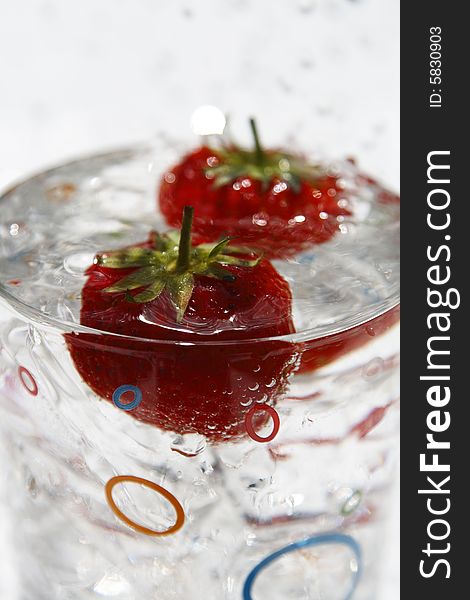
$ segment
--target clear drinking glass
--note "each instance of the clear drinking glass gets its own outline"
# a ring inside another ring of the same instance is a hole
[[[398,245],[399,219],[397,198],[363,173],[379,179],[395,192],[398,178],[398,2],[348,2],[344,0],[230,0],[191,2],[176,0],[170,3],[134,2],[132,17],[139,26],[139,37],[109,49],[96,31],[100,62],[103,74],[119,78],[121,62],[136,70],[130,85],[129,118],[148,118],[150,143],[67,163],[24,181],[0,196],[0,476],[11,523],[11,554],[20,578],[19,600],[184,600],[375,600],[398,441]],[[131,338],[83,328],[78,321],[84,273],[96,253],[145,241],[150,231],[168,229],[155,201],[161,175],[200,141],[189,129],[190,116],[199,105],[215,105],[230,117],[231,134],[242,143],[249,143],[247,116],[256,115],[264,146],[297,151],[340,172],[354,210],[337,223],[337,232],[327,241],[272,263],[292,288],[295,333],[278,338],[192,344]],[[113,393],[104,398],[90,386],[90,373],[107,381]],[[118,108],[110,106],[112,127],[123,130]],[[178,436],[171,428],[183,424],[193,433]],[[158,88],[137,83],[157,79]],[[113,6],[123,20],[125,7]],[[74,362],[71,351],[84,357]]]
[[[375,597],[384,522],[397,444],[398,420],[398,244],[398,203],[377,184],[363,178],[349,161],[341,165],[355,209],[332,240],[273,264],[291,285],[297,333],[275,338],[189,344],[164,340],[144,340],[87,329],[77,322],[85,270],[97,252],[145,240],[150,230],[165,228],[154,201],[159,178],[183,148],[160,137],[149,145],[75,161],[40,174],[14,187],[0,198],[0,316],[0,416],[3,466],[14,534],[14,551],[24,599],[158,598],[164,600],[192,597],[255,600],[259,598],[342,599],[371,600]],[[90,372],[102,386],[115,392],[104,399],[94,392]],[[175,421],[193,433],[178,435],[173,432]]]

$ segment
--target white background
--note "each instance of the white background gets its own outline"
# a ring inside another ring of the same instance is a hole
[[[15,179],[69,157],[150,137],[160,131],[168,131],[175,137],[190,137],[189,118],[195,107],[208,103],[217,105],[233,117],[233,128],[243,137],[246,115],[257,114],[265,140],[273,143],[291,138],[334,156],[356,155],[365,169],[383,179],[391,188],[398,189],[399,0],[198,0],[17,0],[0,2],[0,187],[6,186]],[[391,499],[394,507],[385,554],[384,576],[380,600],[398,599],[398,492]],[[15,600],[10,581],[15,579],[7,558],[6,517],[0,512],[0,600]]]

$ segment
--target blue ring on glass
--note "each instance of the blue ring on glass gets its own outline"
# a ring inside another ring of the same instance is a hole
[[[269,555],[256,565],[249,574],[244,584],[243,591],[243,600],[254,600],[251,593],[256,578],[263,569],[283,555],[304,548],[326,544],[340,544],[348,547],[353,553],[356,559],[358,567],[349,590],[344,600],[351,600],[356,589],[362,573],[362,554],[360,546],[356,540],[350,536],[338,533],[326,533],[310,537],[290,544],[281,548]]]
[[[126,384],[121,386],[116,389],[113,393],[112,399],[115,406],[126,411],[130,411],[134,409],[139,406],[143,399],[141,389],[135,386]],[[132,402],[125,404],[121,403],[120,400],[121,396],[128,391],[134,392],[134,399]]]

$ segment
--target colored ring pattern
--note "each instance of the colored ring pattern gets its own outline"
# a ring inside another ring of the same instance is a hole
[[[155,483],[145,479],[129,475],[127,476],[118,476],[114,477],[107,482],[105,488],[106,499],[110,507],[118,518],[130,527],[139,532],[149,536],[167,536],[175,533],[184,526],[185,518],[184,511],[179,501],[169,491]],[[138,524],[133,521],[128,517],[119,509],[114,501],[112,494],[114,486],[126,482],[137,483],[155,491],[171,503],[176,513],[176,520],[174,525],[163,531],[157,531]]]
[[[246,430],[252,439],[260,443],[264,443],[272,441],[276,436],[279,431],[280,425],[280,417],[276,410],[272,407],[265,404],[253,406],[247,413],[245,417],[245,424]],[[273,429],[270,435],[266,437],[261,437],[254,429],[252,420],[254,413],[262,411],[269,413],[273,421]]]
[[[137,386],[131,385],[126,385],[119,386],[113,393],[112,400],[116,407],[126,411],[130,411],[134,409],[139,406],[142,401],[142,394],[141,390]],[[120,399],[124,393],[128,392],[131,391],[134,393],[134,398],[132,402],[124,404],[120,402]]]
[[[33,396],[38,396],[38,387],[36,382],[29,370],[22,366],[18,367],[18,374],[21,382],[25,389]],[[30,388],[25,380],[25,375],[31,386]]]
[[[327,544],[339,544],[348,547],[353,553],[356,559],[358,567],[356,572],[354,572],[352,583],[344,600],[352,600],[355,591],[361,576],[362,568],[362,553],[359,545],[353,537],[344,534],[336,533],[325,533],[308,538],[292,543],[277,550],[265,558],[254,567],[245,581],[243,589],[243,600],[253,600],[252,593],[252,589],[256,578],[264,569],[283,555],[295,551],[309,547]]]

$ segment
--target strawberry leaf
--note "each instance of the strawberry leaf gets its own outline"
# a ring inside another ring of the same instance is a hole
[[[140,269],[121,279],[117,283],[105,288],[104,292],[120,292],[140,288],[153,283],[158,275],[158,269],[153,266],[149,266]]]
[[[157,279],[154,283],[150,285],[142,292],[138,294],[133,297],[134,302],[141,303],[146,303],[156,299],[161,293],[165,287],[165,281]]]
[[[167,283],[167,288],[171,299],[176,309],[177,315],[177,323],[181,322],[183,318],[194,289],[194,279],[192,273],[186,273],[170,278]]]

